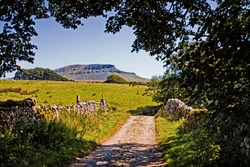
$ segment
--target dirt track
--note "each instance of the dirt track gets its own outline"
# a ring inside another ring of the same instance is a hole
[[[155,137],[155,124],[153,116],[131,116],[128,120],[116,134],[111,138],[100,146],[94,151],[87,156],[80,159],[68,166],[71,167],[79,167],[83,166],[92,167],[96,167],[125,166],[131,167],[144,166],[164,166],[164,164],[158,149]]]

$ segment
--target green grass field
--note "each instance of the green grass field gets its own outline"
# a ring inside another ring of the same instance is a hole
[[[20,100],[31,97],[36,99],[38,105],[44,104],[45,105],[70,105],[76,103],[76,96],[79,95],[81,101],[90,100],[100,101],[103,94],[106,101],[110,104],[115,104],[119,105],[122,109],[126,111],[149,105],[156,105],[156,103],[152,102],[152,98],[147,96],[142,96],[147,86],[130,86],[127,84],[114,84],[96,83],[74,82],[43,81],[20,81],[4,80],[0,80],[0,90],[14,88],[21,88],[22,93],[10,92],[6,92],[0,93],[0,101],[4,101],[9,99],[14,100]]]

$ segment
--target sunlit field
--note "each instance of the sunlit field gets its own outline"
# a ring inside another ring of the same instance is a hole
[[[130,110],[135,109],[142,106],[149,105],[155,105],[156,103],[152,102],[152,98],[142,94],[145,92],[146,86],[131,86],[127,84],[116,84],[96,83],[74,82],[43,81],[20,81],[4,80],[0,80],[0,101],[4,101],[9,99],[14,100],[20,100],[31,97],[36,99],[38,105],[44,104],[45,105],[71,105],[76,103],[76,96],[79,95],[81,101],[89,100],[93,100],[99,102],[104,94],[104,98],[108,104],[116,104],[120,106],[124,110]],[[16,91],[17,88],[19,92]]]

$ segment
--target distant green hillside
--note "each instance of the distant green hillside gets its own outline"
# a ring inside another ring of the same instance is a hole
[[[119,75],[120,76],[128,82],[148,82],[149,80],[150,79],[143,78],[138,76],[134,73],[122,71],[118,69],[113,65],[109,64],[93,64],[87,65],[77,64],[75,65],[71,65],[60,68],[54,70],[56,73],[66,78],[76,80],[99,80],[104,81],[108,78],[107,77],[113,74]]]
[[[21,71],[17,71],[15,74],[14,79],[17,80],[46,80],[63,81],[68,81],[68,79],[63,77],[60,75],[56,73],[48,68],[44,69],[45,68],[37,68],[39,67],[32,69],[22,69]]]

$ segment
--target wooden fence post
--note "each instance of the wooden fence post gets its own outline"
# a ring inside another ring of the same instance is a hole
[[[104,95],[102,93],[102,98],[100,102],[101,109],[102,107],[103,109],[106,105],[106,103],[104,99]]]
[[[80,96],[78,94],[76,97],[76,103],[79,103],[80,101]]]

